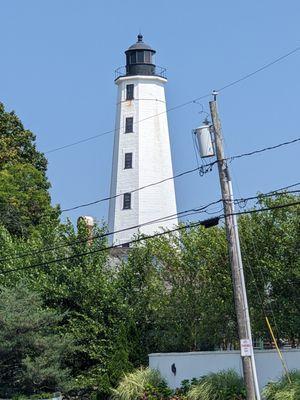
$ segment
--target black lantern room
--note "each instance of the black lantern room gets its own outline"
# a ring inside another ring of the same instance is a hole
[[[143,37],[140,33],[137,37],[138,41],[136,43],[129,47],[127,51],[125,51],[126,57],[126,75],[155,75],[156,73],[155,68],[155,64],[153,64],[153,55],[157,52],[148,45],[143,42]]]

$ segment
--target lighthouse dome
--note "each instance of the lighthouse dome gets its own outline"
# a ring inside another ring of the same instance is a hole
[[[157,52],[147,44],[143,42],[143,37],[140,33],[137,37],[137,42],[129,47],[125,52],[126,56],[126,75],[155,75],[155,65],[153,61],[153,55]]]
[[[138,50],[149,50],[155,53],[155,50],[154,50],[147,44],[143,42],[143,35],[139,34],[137,37],[137,42],[130,46],[126,52],[125,53],[129,52],[127,51]]]

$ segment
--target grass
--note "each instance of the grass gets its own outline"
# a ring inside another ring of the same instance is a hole
[[[226,370],[215,373],[211,373],[199,379],[197,383],[191,387],[187,394],[187,399],[190,400],[242,400],[246,399],[246,392],[244,384],[242,378],[233,370]]]
[[[120,400],[137,400],[143,398],[145,394],[149,388],[168,388],[165,381],[158,370],[147,368],[142,368],[134,371],[135,372],[129,373],[124,375],[117,388],[112,390],[113,398]]]
[[[291,384],[285,375],[277,382],[272,382],[267,385],[264,389],[263,394],[266,400],[300,400],[300,371],[294,371],[290,373],[290,378],[292,382]]]

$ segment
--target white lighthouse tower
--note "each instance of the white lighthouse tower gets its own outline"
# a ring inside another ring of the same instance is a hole
[[[126,67],[123,73],[118,73],[115,82],[118,88],[116,118],[111,184],[111,198],[109,206],[109,232],[114,232],[111,243],[124,246],[138,233],[150,235],[163,229],[169,229],[178,224],[174,183],[173,179],[153,185],[152,184],[173,176],[173,172],[170,147],[165,95],[165,85],[167,81],[164,70],[154,65],[153,58],[155,51],[148,45],[143,42],[143,36],[139,34],[137,42],[126,51]]]

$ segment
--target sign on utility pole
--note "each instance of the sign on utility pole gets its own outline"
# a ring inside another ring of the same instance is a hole
[[[218,168],[224,209],[227,239],[231,266],[235,305],[243,368],[244,379],[247,392],[247,400],[261,400],[258,383],[252,341],[251,330],[248,306],[239,239],[238,230],[237,219],[235,214],[233,197],[232,184],[226,159],[223,146],[223,140],[220,120],[218,114],[216,99],[217,92],[213,92],[214,100],[209,102],[212,121],[214,137],[215,150],[218,163]],[[212,155],[207,153],[206,149],[202,149],[202,154],[208,154],[207,157]],[[197,131],[201,136],[202,132],[198,127]],[[205,143],[210,142],[206,137]]]

